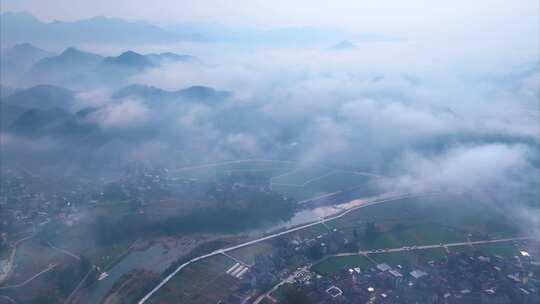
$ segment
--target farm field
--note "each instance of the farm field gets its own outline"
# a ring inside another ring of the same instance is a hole
[[[342,229],[349,232],[353,229],[361,227],[367,222],[373,222],[383,231],[388,231],[398,224],[408,226],[426,225],[428,231],[422,232],[426,238],[436,242],[438,233],[445,237],[455,238],[464,233],[482,239],[510,236],[514,236],[520,232],[516,227],[515,220],[502,210],[494,208],[486,203],[478,201],[471,197],[445,194],[418,198],[412,198],[395,201],[387,204],[382,204],[363,208],[339,219],[328,223],[331,227]],[[442,226],[432,231],[430,225]]]
[[[279,288],[269,295],[273,298],[279,301],[283,301],[285,298],[285,292],[293,286],[293,285],[288,283],[281,285]],[[268,299],[269,303],[273,303]],[[265,302],[260,302],[263,303]]]
[[[243,262],[249,265],[254,264],[256,256],[261,255],[271,255],[274,249],[274,248],[270,243],[266,242],[262,242],[235,250],[228,253],[231,256],[238,259]]]
[[[435,248],[433,249],[428,249],[413,251],[407,251],[391,253],[386,253],[374,254],[370,255],[373,261],[379,264],[381,263],[385,263],[393,267],[400,265],[409,264],[418,267],[426,266],[428,262],[440,258],[448,256],[444,249],[440,248]]]
[[[466,238],[467,234],[461,231],[434,223],[427,222],[425,223],[413,224],[397,230],[392,230],[378,234],[373,239],[367,240],[363,240],[359,243],[362,250],[366,250],[384,248],[394,248],[406,246],[437,244],[444,240],[446,242],[462,242],[467,240]]]
[[[355,189],[358,194],[365,197],[372,195],[376,193],[370,186],[371,178],[363,175],[356,174],[351,172],[337,171],[331,171],[318,175],[307,176],[303,174],[292,173],[292,176],[287,176],[286,180],[282,181],[283,177],[277,178],[272,180],[272,189],[281,193],[298,201],[306,200],[327,194],[345,190]]]
[[[326,176],[333,174],[336,170],[323,166],[309,166],[291,170],[288,172],[272,178],[272,183],[274,184],[296,186],[300,187],[301,186]]]
[[[292,171],[294,168],[294,163],[277,161],[254,161],[233,162],[213,165],[208,165],[194,166],[176,169],[171,170],[171,174],[175,177],[181,179],[193,179],[199,181],[215,181],[217,178],[229,175],[235,174],[239,175],[242,174],[268,180],[273,177]]]
[[[363,269],[374,267],[378,264],[385,263],[393,267],[406,264],[417,266],[425,266],[430,261],[447,256],[445,250],[440,248],[436,248],[434,249],[427,249],[423,250],[402,252],[369,254],[370,255],[334,256],[330,257],[314,265],[312,269],[319,274],[330,275],[347,268],[351,268],[358,267],[362,270]]]
[[[332,257],[328,258],[313,266],[312,270],[318,273],[323,275],[327,275],[335,273],[345,268],[351,268],[358,267],[362,269],[369,268],[376,265],[365,256],[358,255],[356,256]]]
[[[446,257],[449,254],[442,248],[435,248],[431,249],[426,249],[411,251],[405,251],[389,253],[380,253],[370,254],[366,256],[361,255],[345,256],[335,256],[329,257],[314,265],[311,269],[320,274],[330,275],[347,268],[359,267],[362,269],[374,267],[378,264],[383,263],[395,268],[398,265],[422,268],[427,266],[430,261]],[[486,254],[497,255],[507,258],[519,255],[519,251],[529,248],[526,244],[517,245],[513,242],[506,242],[504,243],[497,243],[477,245],[471,247],[467,245],[465,246],[450,247],[449,252],[469,252],[480,251]],[[537,252],[528,251],[533,257],[538,256]]]
[[[535,243],[519,242],[506,242],[508,243],[486,244],[482,244],[470,246],[462,246],[450,248],[450,252],[461,251],[467,251],[471,252],[479,250],[487,254],[498,255],[506,258],[510,258],[516,256],[520,256],[519,251],[525,250],[529,253],[532,258],[538,260],[540,257],[540,248],[530,245]]]
[[[204,303],[215,303],[230,293],[230,289],[236,284],[236,279],[226,273],[226,270],[236,264],[233,260],[223,255],[217,255],[198,262],[191,265],[182,270],[182,273],[176,276],[163,287],[154,297],[150,299],[150,303],[158,303],[167,302],[173,300],[176,302],[193,304]]]
[[[368,196],[376,193],[370,185],[372,177],[364,174],[351,171],[347,171],[320,165],[302,165],[292,162],[283,161],[245,160],[204,165],[183,167],[170,170],[171,175],[180,181],[206,182],[230,179],[270,186],[274,190],[289,198],[299,201],[313,198],[322,195],[347,190],[355,189],[355,195]]]

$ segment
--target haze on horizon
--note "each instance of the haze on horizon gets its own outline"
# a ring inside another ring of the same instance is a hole
[[[476,39],[493,39],[497,37],[502,40],[518,38],[530,40],[538,30],[539,2],[534,0],[505,1],[497,0],[436,2],[423,0],[399,1],[385,0],[381,1],[373,0],[356,1],[352,0],[338,0],[331,3],[320,0],[312,0],[288,1],[284,0],[270,1],[257,0],[253,1],[243,0],[234,2],[219,0],[186,1],[156,0],[151,5],[145,0],[127,0],[109,1],[103,0],[89,1],[52,0],[48,1],[32,0],[3,0],[1,11],[27,11],[46,21],[60,20],[71,21],[99,16],[122,18],[133,20],[144,20],[164,24],[193,22],[192,23],[221,24],[227,26],[266,28],[301,27],[323,27],[355,32],[371,32],[402,36],[413,38],[420,37],[453,39],[457,38]]]

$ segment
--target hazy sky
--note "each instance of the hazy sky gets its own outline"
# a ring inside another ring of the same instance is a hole
[[[266,27],[301,26],[315,26],[334,27],[357,32],[376,32],[389,34],[412,35],[436,34],[445,35],[471,35],[471,33],[485,35],[513,35],[538,33],[540,9],[538,0],[478,0],[474,1],[466,0],[441,1],[423,0],[336,0],[332,1],[320,0],[197,0],[92,0],[2,0],[2,11],[29,11],[40,18],[47,20],[71,20],[101,15],[135,19],[142,19],[157,22],[213,22],[230,25]]]

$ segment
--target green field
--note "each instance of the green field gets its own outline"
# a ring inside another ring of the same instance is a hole
[[[322,166],[310,166],[308,167],[298,168],[290,171],[287,173],[277,176],[272,179],[272,183],[279,184],[286,184],[299,186],[303,185],[311,180],[316,179],[320,177],[331,173],[335,171],[330,168]]]
[[[240,260],[241,261],[250,265],[254,264],[255,257],[259,255],[272,255],[274,248],[271,244],[266,242],[258,243],[253,245],[245,247],[229,252],[228,254]]]
[[[267,298],[265,298],[260,302],[258,303],[260,304],[273,304],[273,302]]]
[[[292,171],[294,167],[294,163],[275,161],[248,161],[244,162],[240,162],[220,165],[218,164],[211,166],[195,166],[177,170],[170,170],[174,177],[181,179],[193,179],[199,181],[214,181],[221,177],[228,175],[235,174],[239,175],[244,174],[270,180],[270,178]]]
[[[368,257],[356,255],[355,256],[331,257],[315,265],[312,269],[318,273],[323,275],[327,275],[335,273],[340,271],[345,268],[349,268],[360,267],[361,270],[375,266],[376,265],[367,258]]]
[[[370,180],[371,179],[365,176],[347,172],[334,171],[327,174],[315,177],[315,179],[305,181],[302,183],[300,179],[298,184],[279,184],[274,181],[273,180],[272,189],[281,193],[285,196],[292,198],[299,201],[314,198],[326,194],[349,189],[355,188],[359,189],[359,193],[364,197],[370,196],[376,193],[369,186]]]
[[[443,241],[449,243],[466,241],[467,234],[461,231],[445,226],[430,222],[413,224],[402,229],[393,231],[391,227],[389,231],[378,233],[373,239],[367,240],[362,240],[360,243],[360,247],[365,250],[387,248],[396,248],[405,246],[420,245],[428,245],[437,244]]]
[[[367,186],[370,182],[370,178],[356,173],[338,170],[329,167],[314,165],[298,167],[299,165],[291,162],[271,161],[256,161],[251,161],[217,164],[209,166],[195,166],[176,169],[170,171],[179,181],[186,180],[190,180],[202,182],[215,181],[228,177],[239,178],[239,179],[262,180],[272,184],[272,189],[286,196],[299,200],[309,199],[320,195],[353,188],[356,187],[366,187],[365,195],[367,196],[373,193]]]
[[[283,301],[285,298],[285,292],[289,289],[293,287],[293,285],[288,283],[281,285],[278,289],[271,294],[270,295],[270,296],[279,301]],[[268,300],[269,303],[273,303],[272,301]]]
[[[393,267],[406,264],[420,266],[425,265],[430,261],[447,256],[444,249],[436,248],[434,249],[430,249],[414,251],[407,251],[392,253],[384,253],[370,254],[368,257],[360,255],[334,257],[330,257],[314,265],[312,269],[318,273],[324,275],[330,275],[338,272],[344,269],[358,267],[362,270],[367,268],[371,268],[381,263],[385,263]]]
[[[385,263],[393,267],[400,265],[407,265],[417,267],[425,267],[430,262],[447,256],[447,252],[442,248],[435,248],[431,249],[426,249],[410,251],[405,251],[389,253],[380,253],[370,254],[368,257],[360,255],[335,257],[330,257],[318,263],[311,268],[321,275],[331,275],[347,268],[358,267],[362,269],[372,267],[380,263]],[[470,246],[464,246],[450,247],[449,252],[461,252],[463,251],[471,253],[476,251],[480,251],[487,255],[498,255],[506,258],[510,258],[519,254],[519,250],[526,249],[526,246],[517,246],[513,242],[495,243]],[[534,257],[534,253],[531,255]]]
[[[224,273],[227,269],[235,264],[233,260],[223,255],[217,255],[200,261],[185,268],[162,288],[158,292],[155,296],[150,299],[150,303],[159,303],[162,301],[169,303],[187,303],[191,304],[206,303],[215,303],[230,293],[230,288],[236,284],[236,279]]]
[[[312,239],[317,237],[318,236],[328,232],[329,230],[327,227],[321,224],[318,224],[302,230],[298,232],[291,234],[291,236],[297,236],[302,239]]]
[[[518,254],[518,247],[510,242],[505,243],[484,244],[469,246],[469,245],[450,248],[450,251],[455,252],[463,251],[472,252],[478,250],[484,252],[485,254],[498,255],[504,257],[512,257]]]
[[[491,239],[516,236],[523,236],[515,225],[512,218],[500,210],[465,196],[434,196],[430,197],[407,199],[364,208],[326,224],[341,231],[347,239],[354,240],[353,233],[354,228],[362,236],[367,222],[374,222],[378,232],[371,238],[360,237],[359,242],[360,250],[369,250],[418,245],[431,245],[466,241],[468,236],[473,240]],[[396,253],[379,253],[370,255],[374,262],[381,263],[387,263],[394,266],[405,261],[412,264],[424,265],[429,261],[446,256],[446,251],[440,247],[435,249],[402,252]],[[366,258],[361,257],[337,257],[326,260],[316,265],[314,269],[320,273],[334,273],[344,268],[353,266]],[[515,255],[517,251],[514,245],[509,243],[475,246],[472,250],[478,249],[490,254],[499,254],[505,256]],[[459,250],[468,250],[469,246],[462,246]]]
[[[400,265],[407,264],[418,266],[426,266],[428,262],[434,260],[448,256],[445,250],[441,248],[435,248],[433,249],[429,249],[410,251],[406,251],[390,253],[373,254],[369,256],[378,263],[385,263],[393,267]]]
[[[447,241],[459,241],[465,239],[468,234],[472,234],[472,239],[498,238],[519,235],[520,231],[516,227],[514,219],[504,212],[485,203],[477,202],[466,196],[438,196],[405,199],[360,209],[329,224],[349,232],[354,228],[361,229],[366,222],[374,222],[382,232],[388,232],[394,226],[398,224],[404,225],[409,228],[402,232],[391,232],[383,244],[365,245],[369,248],[373,246],[382,246],[401,243],[406,244],[412,241],[427,243],[438,243],[442,240]]]

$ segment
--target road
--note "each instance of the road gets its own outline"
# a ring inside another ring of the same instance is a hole
[[[81,280],[77,285],[75,288],[66,299],[64,302],[64,304],[66,304],[70,303],[72,299],[78,291],[82,286],[87,279],[91,272],[97,270],[98,267],[94,265],[91,268]]]
[[[7,260],[7,262],[3,269],[0,269],[0,284],[7,280],[13,268],[13,264],[14,260],[17,250],[18,245],[23,242],[35,236],[35,230],[32,234],[17,241],[12,245],[13,248],[11,253]]]
[[[217,250],[212,252],[192,259],[180,265],[170,274],[166,277],[153,289],[142,298],[137,304],[143,304],[155,293],[175,276],[179,272],[187,266],[196,262],[213,256],[231,251],[255,244],[278,237],[288,234],[306,229],[321,224],[324,220],[325,222],[336,220],[352,212],[362,208],[387,202],[422,196],[431,195],[435,194],[435,192],[430,192],[428,193],[411,194],[409,193],[403,194],[383,199],[376,199],[372,201],[367,201],[363,204],[346,210],[334,216],[314,222],[279,232],[234,246]]]
[[[278,183],[270,182],[270,185],[279,185],[283,186],[300,187],[304,187],[313,182],[338,173],[340,172],[338,171],[331,171],[319,176],[317,176],[306,181],[301,184],[280,183]],[[292,173],[293,171],[289,172]]]
[[[273,293],[283,285],[287,283],[291,283],[294,282],[294,274],[291,275],[277,284],[271,289],[257,298],[253,303],[253,304],[257,304],[261,302],[263,299],[268,297],[269,298],[272,300],[271,295]]]
[[[47,272],[53,269],[58,265],[56,264],[51,264],[45,269],[34,275],[28,279],[21,283],[13,285],[4,286],[0,287],[0,290],[10,289],[22,287],[29,283],[38,277]]]
[[[298,201],[297,204],[299,204],[299,205],[311,202],[317,200],[334,196],[343,192],[343,190],[339,190],[339,191],[328,193],[323,194],[315,197],[304,200]]]
[[[11,303],[12,303],[16,304],[17,302],[11,298],[7,296],[3,295],[0,295],[0,298],[2,298]]]
[[[371,250],[367,251],[361,251],[353,253],[342,253],[329,256],[330,257],[340,257],[347,256],[366,255],[371,254],[392,253],[406,251],[423,250],[427,249],[442,248],[454,247],[470,245],[475,245],[506,242],[517,241],[531,240],[536,238],[534,237],[516,237],[514,238],[508,238],[489,240],[475,241],[465,242],[451,243],[431,245],[413,246],[406,246],[398,248],[386,249]]]
[[[60,252],[72,257],[77,260],[79,260],[81,259],[80,256],[77,255],[67,250],[60,248],[57,247],[53,245],[49,242],[46,243],[52,248]]]
[[[251,162],[265,162],[284,163],[293,164],[296,162],[288,161],[273,160],[263,159],[244,159],[240,160],[227,161],[212,163],[182,167],[174,169],[175,172],[188,170],[199,169],[215,167],[219,166],[223,166],[231,164],[235,164]]]
[[[300,271],[304,271],[306,270],[311,266],[309,266],[298,269],[286,278],[282,280],[271,289],[257,298],[253,303],[253,304],[257,304],[261,302],[264,298],[269,298],[272,302],[276,303],[277,301],[270,295],[273,293],[283,285],[287,283],[294,283],[295,278]]]

